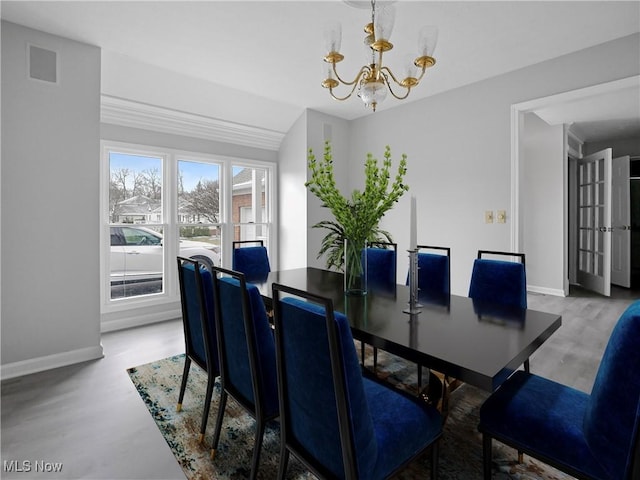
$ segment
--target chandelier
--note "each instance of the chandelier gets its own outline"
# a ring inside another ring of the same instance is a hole
[[[371,0],[371,22],[364,26],[365,37],[364,42],[367,62],[359,71],[353,81],[346,81],[339,76],[335,65],[345,58],[339,51],[341,42],[342,31],[339,23],[334,24],[325,30],[326,54],[323,58],[326,63],[326,76],[322,83],[323,87],[328,89],[330,94],[334,99],[342,101],[348,99],[357,89],[357,94],[367,107],[371,107],[375,113],[377,105],[385,99],[388,91],[397,99],[402,100],[407,98],[412,88],[418,85],[428,68],[435,64],[433,54],[437,41],[438,32],[436,27],[426,26],[420,29],[418,43],[418,56],[414,58],[410,56],[405,62],[404,78],[399,80],[389,68],[383,64],[383,53],[392,49],[393,45],[389,40],[393,27],[395,12],[393,6],[387,5],[378,9],[375,0]],[[348,94],[342,97],[336,95],[333,90],[341,84],[352,88]]]

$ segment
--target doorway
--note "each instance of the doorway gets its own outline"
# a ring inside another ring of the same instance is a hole
[[[529,290],[566,296],[570,295],[570,268],[573,260],[569,254],[569,201],[570,195],[568,179],[571,173],[568,160],[570,151],[569,145],[564,145],[565,150],[562,155],[555,155],[559,162],[555,165],[564,164],[563,168],[554,168],[555,174],[564,176],[564,204],[555,206],[565,218],[563,230],[534,229],[533,237],[524,224],[528,219],[523,215],[531,201],[525,186],[526,159],[523,136],[525,115],[532,113],[538,115],[550,125],[564,125],[567,129],[576,119],[572,119],[566,115],[579,113],[576,106],[592,102],[599,107],[590,109],[604,117],[591,120],[606,126],[607,115],[600,110],[608,104],[616,104],[621,97],[629,93],[637,97],[640,93],[640,75],[629,78],[552,96],[512,105],[512,198],[513,218],[511,236],[511,246],[516,251],[522,251],[524,246],[536,243],[548,246],[547,253],[551,250],[551,245],[556,245],[555,250],[558,251],[559,245],[565,245],[562,262],[564,270],[562,273],[556,272],[553,282],[553,289],[546,289],[535,285]],[[633,191],[634,221],[630,227],[634,230],[632,263],[634,283],[632,288],[637,288],[638,266],[639,261],[638,244],[640,233],[635,233],[640,229],[635,206],[639,204],[640,176],[639,181],[633,180],[631,187]],[[634,129],[633,135],[640,141],[640,111],[637,107],[640,103],[636,101],[630,103],[636,106],[631,115]],[[546,185],[537,185],[535,189],[544,189]],[[542,257],[533,261],[545,261]],[[640,154],[637,150],[629,153]]]

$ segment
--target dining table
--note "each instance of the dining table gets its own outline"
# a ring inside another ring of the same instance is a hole
[[[409,309],[409,286],[399,284],[385,289],[368,289],[365,295],[345,295],[343,273],[311,267],[271,271],[266,278],[251,280],[258,288],[266,304],[272,303],[272,284],[278,283],[332,299],[334,310],[344,314],[348,319],[355,339],[489,392],[494,391],[540,347],[562,324],[561,315],[485,302],[480,302],[464,296],[450,295],[435,297],[418,294],[418,307]]]

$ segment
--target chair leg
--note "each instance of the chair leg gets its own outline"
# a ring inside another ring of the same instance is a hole
[[[492,476],[492,438],[484,432],[483,435],[483,464],[484,480],[491,480]]]
[[[448,418],[449,410],[449,403],[451,390],[450,389],[450,381],[449,377],[445,375],[442,380],[442,395],[441,408],[441,412],[445,419]]]
[[[417,382],[418,392],[420,392],[422,385],[422,366],[418,364],[417,367]]]
[[[527,358],[524,363],[524,371],[528,373],[530,373],[530,362],[528,358]],[[523,453],[522,451],[518,451],[518,463],[520,464],[524,463]]]
[[[377,354],[378,352],[377,347],[373,347],[373,372],[375,373],[377,370]]]
[[[182,404],[185,392],[191,363],[191,359],[187,356],[185,356],[185,360],[182,378],[181,384],[178,401],[176,411],[180,412],[182,408]]]
[[[439,445],[440,441],[439,440],[433,444],[431,448],[432,448],[431,463],[431,479],[436,480],[438,479],[439,455]]]
[[[223,388],[221,395],[218,410],[215,429],[214,436],[212,443],[211,455],[211,459],[214,459],[216,452],[220,436],[224,414],[226,407],[227,397],[227,393]]]
[[[363,368],[365,365],[365,343],[361,341],[360,343],[361,345],[361,362]]]
[[[263,440],[264,433],[265,429],[265,423],[263,419],[256,419],[256,431],[254,444],[252,464],[251,469],[250,480],[256,480],[259,468],[259,462]]]
[[[286,447],[284,440],[281,440],[280,458],[279,462],[278,475],[278,480],[285,480],[286,473],[288,465],[289,455],[289,451]],[[282,436],[282,431],[281,434]]]
[[[201,423],[201,427],[199,441],[201,444],[204,440],[206,428],[208,421],[208,419],[212,397],[213,390],[215,382],[215,377],[209,376],[207,383],[206,393]]]

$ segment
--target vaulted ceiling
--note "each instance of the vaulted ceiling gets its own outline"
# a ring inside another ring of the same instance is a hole
[[[322,1],[126,1],[76,1],[62,2],[2,1],[0,13],[4,19],[50,33],[101,47],[103,52],[124,55],[131,59],[260,96],[300,109],[309,108],[351,120],[371,113],[356,96],[342,103],[332,100],[322,85],[323,29],[334,20],[342,21],[342,49],[345,59],[339,66],[345,77],[352,77],[364,63],[362,27],[370,20],[370,11],[355,2],[326,0]],[[631,34],[640,31],[640,1],[481,1],[473,2],[400,0],[393,3],[396,10],[394,30],[391,39],[395,48],[384,56],[392,70],[400,72],[406,55],[416,56],[418,30],[423,25],[436,25],[439,29],[439,42],[435,52],[437,63],[404,102],[416,100]],[[400,101],[388,97],[378,111],[398,106]],[[637,92],[628,100],[617,99],[616,104],[626,105],[637,100]],[[640,129],[640,117],[633,126]],[[640,116],[637,109],[630,113]]]

